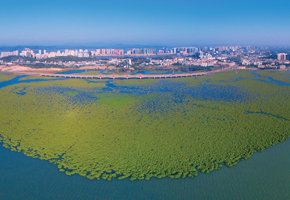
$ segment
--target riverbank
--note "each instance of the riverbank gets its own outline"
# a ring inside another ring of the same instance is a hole
[[[78,68],[65,67],[63,68],[52,68],[54,67],[48,68],[34,68],[26,66],[15,65],[11,66],[4,65],[0,65],[0,72],[5,73],[24,73],[22,74],[29,73],[50,73],[50,74],[67,71],[72,70],[103,70],[107,69],[112,70],[117,68],[113,66],[106,67],[108,66],[86,66]]]
[[[62,69],[58,68],[49,68],[50,72],[45,69],[36,69],[19,66],[7,67],[2,65],[2,69],[0,65],[0,72],[17,74],[35,76],[56,77],[69,78],[92,79],[150,79],[173,78],[178,78],[189,77],[202,76],[212,74],[217,72],[230,71],[236,69],[237,65],[230,67],[211,71],[201,72],[187,73],[183,73],[177,72],[179,73],[174,74],[174,72],[166,74],[164,73],[151,73],[147,74],[141,73],[138,74],[134,73],[133,74],[127,73],[122,74],[118,73],[110,73],[102,74],[102,73],[95,75],[90,75],[90,73],[76,75],[72,75],[72,73],[64,73],[69,72],[72,68],[66,68]],[[83,67],[77,71],[84,70],[105,70],[98,67],[94,69],[92,66],[88,66],[88,68]],[[109,67],[103,67],[107,70],[114,70],[113,66]],[[58,70],[57,72],[54,70]]]

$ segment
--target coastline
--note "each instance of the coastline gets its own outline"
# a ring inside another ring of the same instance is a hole
[[[149,79],[176,78],[191,77],[198,76],[202,76],[216,73],[217,72],[229,71],[234,70],[239,67],[236,65],[222,69],[219,69],[211,71],[201,72],[190,73],[168,74],[136,74],[132,75],[127,73],[123,75],[117,74],[105,75],[101,74],[97,75],[83,75],[65,74],[64,71],[75,70],[99,70],[112,69],[112,67],[100,66],[90,66],[82,67],[78,69],[70,68],[34,68],[21,66],[15,65],[17,66],[10,66],[0,65],[0,73],[19,74],[24,75],[35,76],[56,77],[69,78],[92,79]]]

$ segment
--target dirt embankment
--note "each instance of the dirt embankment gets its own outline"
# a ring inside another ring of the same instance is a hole
[[[54,73],[59,72],[64,70],[66,69],[60,68],[34,68],[22,66],[17,65],[13,66],[0,65],[0,71],[4,72],[13,73],[19,73],[23,72],[23,73],[27,72],[40,73]]]
[[[107,70],[105,69],[114,70],[118,68],[115,66],[85,66],[78,68],[73,68],[69,67],[65,68],[35,68],[24,66],[15,65],[11,66],[4,65],[0,65],[0,72],[13,73],[28,73],[26,74],[32,73],[47,74],[58,73],[63,71],[74,70],[93,70],[91,69],[100,70]],[[133,70],[135,69],[131,68],[129,68]]]

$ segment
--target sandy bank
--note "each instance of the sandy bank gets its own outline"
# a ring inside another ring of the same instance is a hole
[[[0,71],[4,72],[13,73],[29,72],[42,73],[54,73],[59,72],[64,70],[66,69],[58,68],[34,68],[22,66],[17,66],[19,65],[12,66],[0,65]]]

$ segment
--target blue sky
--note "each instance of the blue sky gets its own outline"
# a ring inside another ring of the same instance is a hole
[[[142,1],[132,0],[105,0],[101,1],[95,0],[69,0],[0,0],[0,45],[69,45],[122,44],[132,45],[136,44],[145,45],[218,45],[222,44],[259,45],[290,45],[290,1],[282,0],[250,0],[237,1],[231,0],[207,0],[199,1],[193,0],[189,1],[153,0]]]

